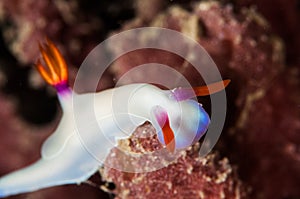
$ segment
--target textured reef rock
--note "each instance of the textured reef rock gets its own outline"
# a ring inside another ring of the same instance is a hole
[[[299,117],[300,113],[299,104],[300,92],[295,92],[299,86],[299,68],[285,66],[283,46],[282,41],[270,34],[269,25],[258,15],[250,11],[242,11],[247,14],[245,20],[239,19],[240,23],[231,19],[226,22],[226,26],[227,30],[234,30],[236,26],[241,28],[241,32],[237,31],[232,31],[232,37],[226,37],[226,29],[215,31],[216,35],[223,35],[214,37],[220,41],[215,43],[222,43],[225,34],[225,40],[231,44],[224,52],[232,52],[228,57],[228,69],[225,60],[218,64],[221,69],[229,70],[223,73],[232,77],[234,89],[238,91],[237,96],[233,96],[233,90],[228,89],[230,111],[229,109],[230,124],[227,132],[228,140],[224,141],[224,148],[220,151],[227,151],[227,156],[235,163],[239,164],[239,171],[243,179],[251,185],[253,189],[253,197],[258,198],[296,198],[300,196],[298,185],[300,181],[299,152],[298,147],[300,143],[299,135],[300,129],[300,124]],[[204,24],[213,24],[232,14],[227,13],[221,18],[214,18],[212,12],[204,12],[206,17]],[[235,43],[236,38],[240,38],[240,42]],[[206,28],[209,30],[214,32],[213,28]]]
[[[271,29],[283,38],[286,46],[285,52],[287,59],[287,64],[295,64],[300,65],[300,58],[299,54],[300,48],[300,36],[299,38],[300,26],[298,25],[300,18],[299,5],[299,1],[295,0],[286,1],[284,0],[274,0],[271,5],[269,0],[240,0],[235,2],[236,9],[241,9],[244,7],[249,7],[249,6],[253,7],[266,18],[271,25]]]
[[[230,129],[231,134],[228,139],[234,139],[228,152],[236,151],[230,155],[231,159],[238,163],[241,175],[253,186],[253,194],[258,198],[298,198],[300,194],[299,191],[300,169],[300,155],[299,151],[300,139],[300,126],[299,93],[295,92],[299,87],[299,70],[289,70],[270,81],[268,87],[260,88],[246,96],[244,107],[235,126]],[[231,144],[229,140],[227,147]]]
[[[246,190],[238,179],[234,170],[230,165],[227,158],[220,159],[219,155],[212,153],[204,157],[199,157],[199,143],[188,149],[180,152],[178,159],[163,168],[158,170],[154,168],[156,157],[152,156],[138,160],[124,161],[122,157],[122,153],[116,148],[111,151],[110,155],[107,159],[106,164],[113,164],[118,165],[123,164],[124,167],[129,166],[138,171],[141,166],[141,161],[148,162],[148,170],[155,169],[155,171],[142,173],[124,172],[112,168],[106,167],[100,171],[103,178],[109,182],[113,182],[117,187],[113,190],[104,189],[115,194],[117,198],[146,198],[151,199],[168,197],[171,198],[222,198],[245,198]],[[161,149],[161,146],[155,134],[155,130],[151,124],[145,124],[137,128],[130,140],[122,140],[119,144],[122,150],[133,153],[149,152]],[[152,135],[151,139],[147,136]],[[146,136],[149,138],[142,138]]]
[[[250,81],[255,81],[255,86],[260,87],[272,77],[277,74],[283,68],[283,49],[282,42],[277,38],[270,34],[267,22],[258,14],[252,10],[246,9],[238,15],[234,14],[231,6],[221,6],[218,2],[194,4],[194,11],[190,12],[178,6],[171,7],[161,14],[153,18],[152,22],[146,23],[138,18],[124,25],[124,30],[146,26],[153,26],[167,28],[179,31],[199,42],[208,52],[213,58],[222,74],[226,77],[234,78],[234,74],[243,75],[236,81],[243,81],[239,83],[252,84]],[[122,57],[115,62],[111,69],[117,78],[121,76],[135,66],[146,63],[157,62],[171,66],[187,77],[193,86],[197,86],[201,83],[192,66],[185,62],[181,59],[170,53],[150,50],[143,51],[133,51]],[[118,53],[122,46],[132,45],[130,42],[125,40],[111,47],[112,53]],[[186,49],[186,56],[192,56],[194,50]],[[142,38],[137,42],[145,42],[146,38]],[[160,72],[155,75],[160,77]],[[142,70],[140,76],[143,76]],[[264,77],[268,74],[267,78]]]

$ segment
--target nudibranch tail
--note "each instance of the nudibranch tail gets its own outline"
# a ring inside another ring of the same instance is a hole
[[[230,82],[232,80],[226,79],[228,80],[225,80],[214,83],[204,86],[195,87],[191,88],[177,88],[173,90],[174,95],[177,101],[181,101],[185,100],[190,99],[197,96],[205,96],[216,93],[226,88]]]
[[[99,163],[91,156],[89,154],[85,149],[81,147],[81,143],[78,139],[73,136],[69,143],[69,147],[67,148],[54,158],[50,159],[45,159],[43,158],[32,164],[22,169],[15,171],[0,178],[0,198],[9,196],[38,190],[44,188],[61,185],[68,184],[77,184],[86,180],[94,173],[96,172]],[[76,146],[76,148],[71,148],[70,146]]]
[[[47,38],[47,43],[43,45],[39,43],[39,48],[42,55],[42,57],[46,65],[46,67],[42,65],[40,58],[35,65],[37,69],[46,82],[51,85],[55,87],[58,92],[60,92],[65,91],[68,86],[68,75],[67,66],[65,61],[62,55],[56,46],[48,39]]]

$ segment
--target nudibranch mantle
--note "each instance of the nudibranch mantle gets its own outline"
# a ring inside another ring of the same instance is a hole
[[[66,184],[78,184],[88,179],[99,168],[118,139],[128,138],[137,126],[141,125],[146,121],[150,121],[155,128],[160,142],[171,152],[177,149],[185,148],[198,141],[206,131],[210,121],[208,115],[199,103],[191,98],[195,96],[201,96],[220,91],[228,85],[229,79],[206,86],[198,87],[192,89],[178,88],[171,90],[162,90],[153,85],[147,84],[132,84],[126,85],[96,93],[77,94],[67,85],[67,67],[65,62],[59,51],[51,41],[47,40],[47,44],[40,48],[41,53],[48,69],[46,69],[38,59],[36,66],[41,75],[48,83],[56,88],[63,113],[61,120],[55,131],[44,143],[41,150],[41,159],[29,166],[6,175],[0,178],[0,197],[4,197],[22,193],[29,192],[48,187]],[[91,97],[93,100],[96,123],[91,123],[90,119],[89,112],[85,110],[85,105]],[[85,146],[95,142],[95,138],[99,145],[94,145],[93,156]],[[75,120],[74,115],[80,116],[79,120]],[[84,133],[77,132],[84,128]],[[84,143],[81,141],[84,137]]]

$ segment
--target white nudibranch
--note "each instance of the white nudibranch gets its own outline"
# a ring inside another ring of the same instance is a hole
[[[146,121],[150,121],[154,125],[160,141],[168,151],[173,152],[177,149],[185,148],[198,141],[206,131],[210,121],[208,115],[199,103],[191,98],[195,96],[202,96],[217,92],[223,89],[229,84],[230,80],[226,80],[208,85],[194,88],[176,88],[172,90],[162,90],[155,86],[150,84],[130,84],[96,93],[76,94],[67,84],[68,79],[67,66],[60,52],[52,42],[48,40],[44,46],[40,45],[40,49],[44,62],[48,68],[44,67],[38,59],[36,67],[45,81],[56,88],[58,96],[63,112],[62,118],[55,132],[44,142],[41,152],[41,159],[31,165],[8,174],[0,178],[0,196],[1,198],[17,194],[34,191],[40,189],[59,185],[70,184],[78,184],[87,180],[91,175],[95,173],[101,164],[98,160],[104,160],[113,146],[108,140],[114,140],[118,138],[125,138],[131,136],[119,131],[125,129],[132,133],[136,127]],[[76,131],[76,126],[86,126],[86,130],[84,134],[85,144],[94,139],[92,135],[101,128],[102,134],[98,135],[100,145],[96,147],[95,154],[96,158],[90,154],[83,145],[81,139]],[[95,104],[95,116],[98,124],[101,124],[95,128],[90,125],[88,117],[85,117],[85,104],[87,99],[92,96]],[[122,102],[126,103],[126,112],[115,112],[113,101],[114,96],[122,96]],[[80,125],[76,124],[74,117],[74,108],[71,101],[77,100],[79,104],[76,110],[82,119]],[[124,115],[129,115],[136,121],[129,123],[123,119]]]

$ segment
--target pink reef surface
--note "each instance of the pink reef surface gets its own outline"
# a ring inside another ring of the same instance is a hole
[[[106,191],[116,194],[116,198],[147,198],[151,199],[168,197],[173,198],[237,198],[245,198],[247,193],[246,188],[242,186],[242,182],[238,179],[235,171],[229,163],[228,158],[220,158],[217,153],[211,153],[205,157],[199,157],[199,143],[180,152],[178,159],[162,168],[156,171],[156,165],[157,157],[153,156],[140,159],[130,159],[126,161],[123,160],[123,153],[115,148],[111,152],[106,162],[107,165],[123,165],[124,168],[131,167],[138,171],[141,165],[141,161],[148,163],[145,167],[150,170],[155,170],[151,172],[136,173],[120,171],[116,169],[105,167],[99,171],[103,178],[108,181],[115,183],[117,189]],[[134,131],[131,139],[122,141],[118,144],[122,150],[133,153],[150,152],[163,148],[154,133],[155,131],[151,124],[146,123]],[[155,135],[148,138],[141,138],[148,134]]]
[[[299,3],[295,0],[275,0],[271,2],[267,0],[236,0],[213,1],[176,0],[172,1],[156,0],[149,1],[139,0],[92,1],[76,0],[65,1],[61,0],[1,0],[0,5],[0,22],[1,26],[0,49],[0,147],[0,176],[27,165],[40,158],[39,151],[42,143],[56,127],[61,115],[53,89],[48,88],[31,66],[39,56],[37,41],[43,41],[46,35],[56,42],[69,63],[70,85],[74,82],[78,68],[85,57],[91,49],[110,35],[133,28],[149,26],[168,28],[182,32],[201,44],[213,58],[224,78],[229,78],[232,82],[226,90],[228,98],[227,118],[223,132],[216,146],[210,154],[204,157],[198,157],[199,143],[181,152],[179,158],[162,169],[146,173],[135,173],[123,172],[103,166],[100,170],[102,182],[97,174],[91,179],[96,186],[80,185],[55,187],[11,198],[109,198],[113,196],[117,198],[254,198],[290,199],[300,198],[300,119],[300,99],[299,84],[300,56]],[[203,85],[203,81],[191,66],[184,59],[168,52],[148,49],[130,52],[113,63],[101,80],[98,89],[110,87],[130,69],[141,64],[156,62],[173,67],[187,78],[193,86]],[[150,123],[146,123],[136,129],[132,137],[119,143],[119,147],[126,151],[141,153],[161,148]],[[115,148],[111,152],[106,162],[116,164],[140,165],[135,159],[130,162],[123,161],[119,151]],[[124,40],[112,46],[108,46],[109,53],[102,56],[114,55],[124,46],[132,44]],[[201,103],[209,110],[209,98],[202,98]],[[93,74],[88,74],[87,83],[82,87],[89,88]],[[147,133],[153,136],[146,139],[138,135]],[[147,36],[140,40],[136,37],[136,43],[148,40]],[[153,75],[160,77],[160,73],[152,71]],[[186,55],[191,55],[193,51],[187,50]],[[141,72],[140,77],[146,76]]]

